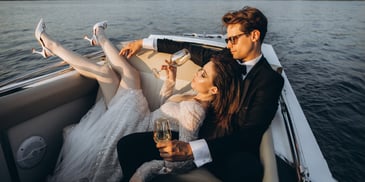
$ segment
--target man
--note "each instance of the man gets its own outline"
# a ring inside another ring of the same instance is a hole
[[[262,136],[271,123],[278,107],[278,101],[283,85],[283,78],[271,68],[261,51],[261,47],[267,31],[267,19],[263,13],[257,9],[252,7],[245,7],[240,10],[226,13],[222,18],[223,23],[227,30],[227,48],[221,51],[229,51],[238,62],[237,66],[245,66],[247,70],[243,74],[244,87],[242,105],[237,123],[231,123],[234,129],[221,135],[214,135],[214,126],[207,126],[205,121],[201,129],[200,136],[203,139],[187,143],[175,140],[165,143],[159,143],[155,146],[160,150],[143,159],[139,158],[138,161],[133,155],[143,155],[134,153],[136,150],[144,150],[147,144],[145,143],[139,147],[133,144],[148,140],[153,135],[147,133],[133,134],[121,139],[118,145],[118,149],[119,159],[127,181],[137,167],[142,163],[160,156],[164,159],[170,161],[181,161],[189,159],[193,159],[197,167],[205,167],[217,177],[224,181],[262,181],[263,171],[259,156],[259,148]],[[148,49],[147,43],[152,44],[152,48],[157,46],[158,51],[171,53],[183,48],[187,48],[191,52],[193,61],[199,65],[203,65],[216,50],[209,49],[198,47],[188,43],[181,43],[168,40],[149,40],[145,39],[136,41],[121,50],[120,54],[130,57],[143,46]],[[150,144],[151,148],[155,144]]]

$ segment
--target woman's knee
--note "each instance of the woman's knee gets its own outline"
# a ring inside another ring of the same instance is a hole
[[[113,69],[106,64],[101,66],[100,66],[97,71],[96,75],[96,79],[101,83],[106,84],[116,84],[118,85],[120,80],[119,80],[118,76]]]
[[[106,76],[111,74],[112,70],[113,72],[112,68],[110,68],[107,64],[103,64],[105,65],[100,66],[99,71],[101,74],[99,75],[102,75],[104,77],[105,74]]]

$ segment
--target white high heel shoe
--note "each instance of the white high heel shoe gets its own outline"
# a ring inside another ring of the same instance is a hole
[[[104,21],[96,23],[93,27],[93,34],[91,38],[89,38],[86,34],[84,37],[85,40],[89,41],[91,46],[94,46],[99,45],[96,37],[96,32],[98,28],[103,28],[105,30],[107,27],[107,21]]]
[[[35,36],[38,41],[41,45],[42,47],[42,51],[36,51],[33,47],[32,52],[32,53],[39,54],[43,56],[45,58],[47,58],[54,55],[48,48],[46,48],[44,43],[42,39],[41,40],[41,35],[44,31],[45,33],[45,28],[46,28],[45,24],[43,20],[43,18],[41,18],[35,30]]]

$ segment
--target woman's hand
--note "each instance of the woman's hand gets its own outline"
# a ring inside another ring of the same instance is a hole
[[[162,65],[161,70],[165,70],[166,71],[167,79],[171,81],[171,82],[175,82],[176,80],[177,69],[176,67],[171,65],[171,61],[165,60],[165,63],[168,65]]]
[[[143,40],[141,39],[139,40],[137,40],[129,43],[120,50],[119,55],[122,55],[128,58],[126,59],[129,59],[131,57],[142,48]]]
[[[159,149],[160,155],[164,160],[169,161],[176,161],[174,162],[180,161],[184,161],[189,160],[194,158],[193,155],[192,150],[189,143],[181,141],[175,140],[170,141],[158,142],[155,146]]]

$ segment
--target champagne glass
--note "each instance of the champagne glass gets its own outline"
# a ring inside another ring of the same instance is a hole
[[[160,118],[156,120],[155,119],[154,128],[154,134],[153,138],[156,143],[160,142],[169,141],[172,139],[171,129],[170,128],[169,124],[169,120],[164,118]],[[164,161],[164,166],[161,170],[160,172],[164,173],[168,173],[172,170],[166,166],[166,161]]]
[[[188,61],[191,57],[190,52],[186,49],[182,49],[172,54],[170,58],[171,62],[170,66],[174,66],[177,67],[182,65]],[[155,77],[158,78],[160,77],[160,72],[162,71],[161,69],[159,70],[155,68],[152,69],[152,70]]]
[[[154,123],[154,140],[156,143],[161,142],[167,141],[171,140],[172,136],[171,131],[169,124],[169,120],[165,118],[158,118],[160,119],[156,119]]]

